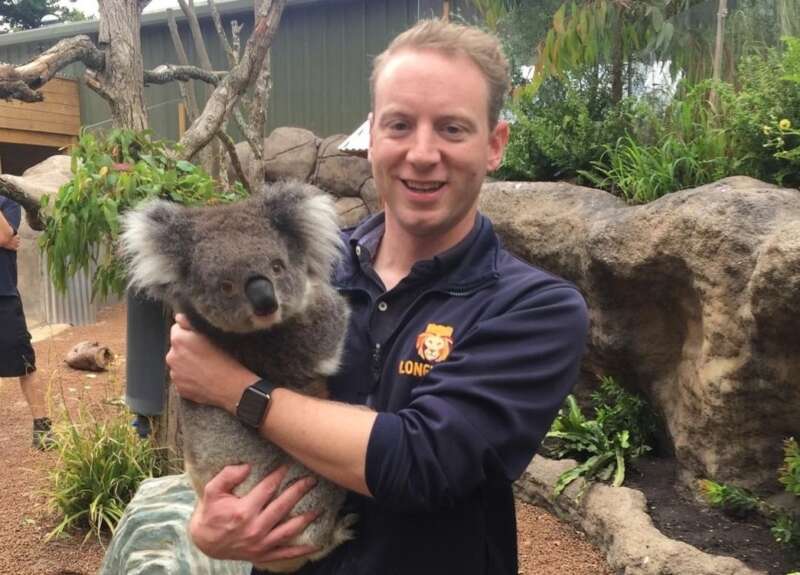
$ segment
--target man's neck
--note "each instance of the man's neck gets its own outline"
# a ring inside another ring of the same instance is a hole
[[[385,226],[384,233],[374,260],[374,269],[383,282],[386,290],[390,290],[409,274],[414,264],[420,261],[429,260],[455,246],[469,234],[475,221],[473,214],[468,221],[468,225],[462,226],[451,234],[435,237],[420,237],[409,234],[398,226],[392,226],[388,220]]]

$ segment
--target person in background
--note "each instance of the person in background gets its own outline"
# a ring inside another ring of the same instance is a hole
[[[33,420],[32,444],[36,449],[44,450],[52,445],[51,421],[46,414],[45,387],[36,372],[35,356],[27,326],[21,299],[17,286],[17,251],[20,245],[19,226],[21,222],[21,209],[18,203],[0,195],[0,377],[18,377],[24,397],[29,407]]]
[[[260,419],[259,432],[310,469],[351,491],[347,512],[358,514],[355,538],[299,572],[317,575],[518,575],[513,483],[527,466],[577,378],[588,327],[586,303],[573,284],[519,260],[503,248],[488,218],[478,211],[479,194],[486,174],[500,166],[510,127],[498,118],[509,87],[508,64],[495,38],[475,28],[432,20],[421,22],[395,39],[373,64],[369,159],[384,209],[345,234],[346,251],[332,281],[352,306],[341,369],[328,382],[332,400],[313,399],[283,388],[274,380]],[[189,524],[193,541],[210,556],[262,563],[307,554],[313,549],[286,544],[315,518],[313,512],[289,519],[285,516],[311,482],[303,479],[273,498],[282,470],[272,474],[243,498],[231,492],[248,474],[246,465],[225,468],[207,487]],[[167,357],[173,384],[183,397],[237,413],[237,405],[254,397],[248,388],[269,374],[252,374],[197,333],[183,316],[177,316]]]

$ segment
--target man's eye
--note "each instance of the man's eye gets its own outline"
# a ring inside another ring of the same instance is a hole
[[[408,128],[408,124],[405,122],[398,122],[400,121],[391,123],[388,127],[391,132],[405,132]]]
[[[444,132],[449,136],[460,136],[464,134],[464,130],[460,125],[449,124],[444,127]]]

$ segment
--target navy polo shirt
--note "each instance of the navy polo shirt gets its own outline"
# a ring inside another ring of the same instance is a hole
[[[444,575],[517,575],[516,527],[512,483],[527,466],[576,380],[587,331],[587,315],[584,300],[572,284],[525,263],[503,249],[488,219],[480,214],[471,233],[451,250],[414,265],[409,275],[387,292],[371,265],[384,230],[382,213],[347,234],[348,251],[335,275],[334,284],[349,301],[352,310],[341,370],[328,381],[332,399],[368,405],[379,412],[369,440],[365,473],[372,498],[350,494],[345,512],[358,514],[355,539],[340,546],[327,557],[300,570],[303,575]]]
[[[0,248],[0,296],[17,296],[17,255],[16,251],[4,248]],[[7,221],[14,230],[18,230],[21,220],[21,208],[19,204],[3,196],[0,196],[0,210]]]

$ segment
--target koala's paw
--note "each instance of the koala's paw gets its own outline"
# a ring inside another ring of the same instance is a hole
[[[356,535],[351,528],[358,522],[358,516],[355,514],[348,514],[339,520],[335,526],[332,539],[333,539],[333,548],[346,541],[353,539]]]

